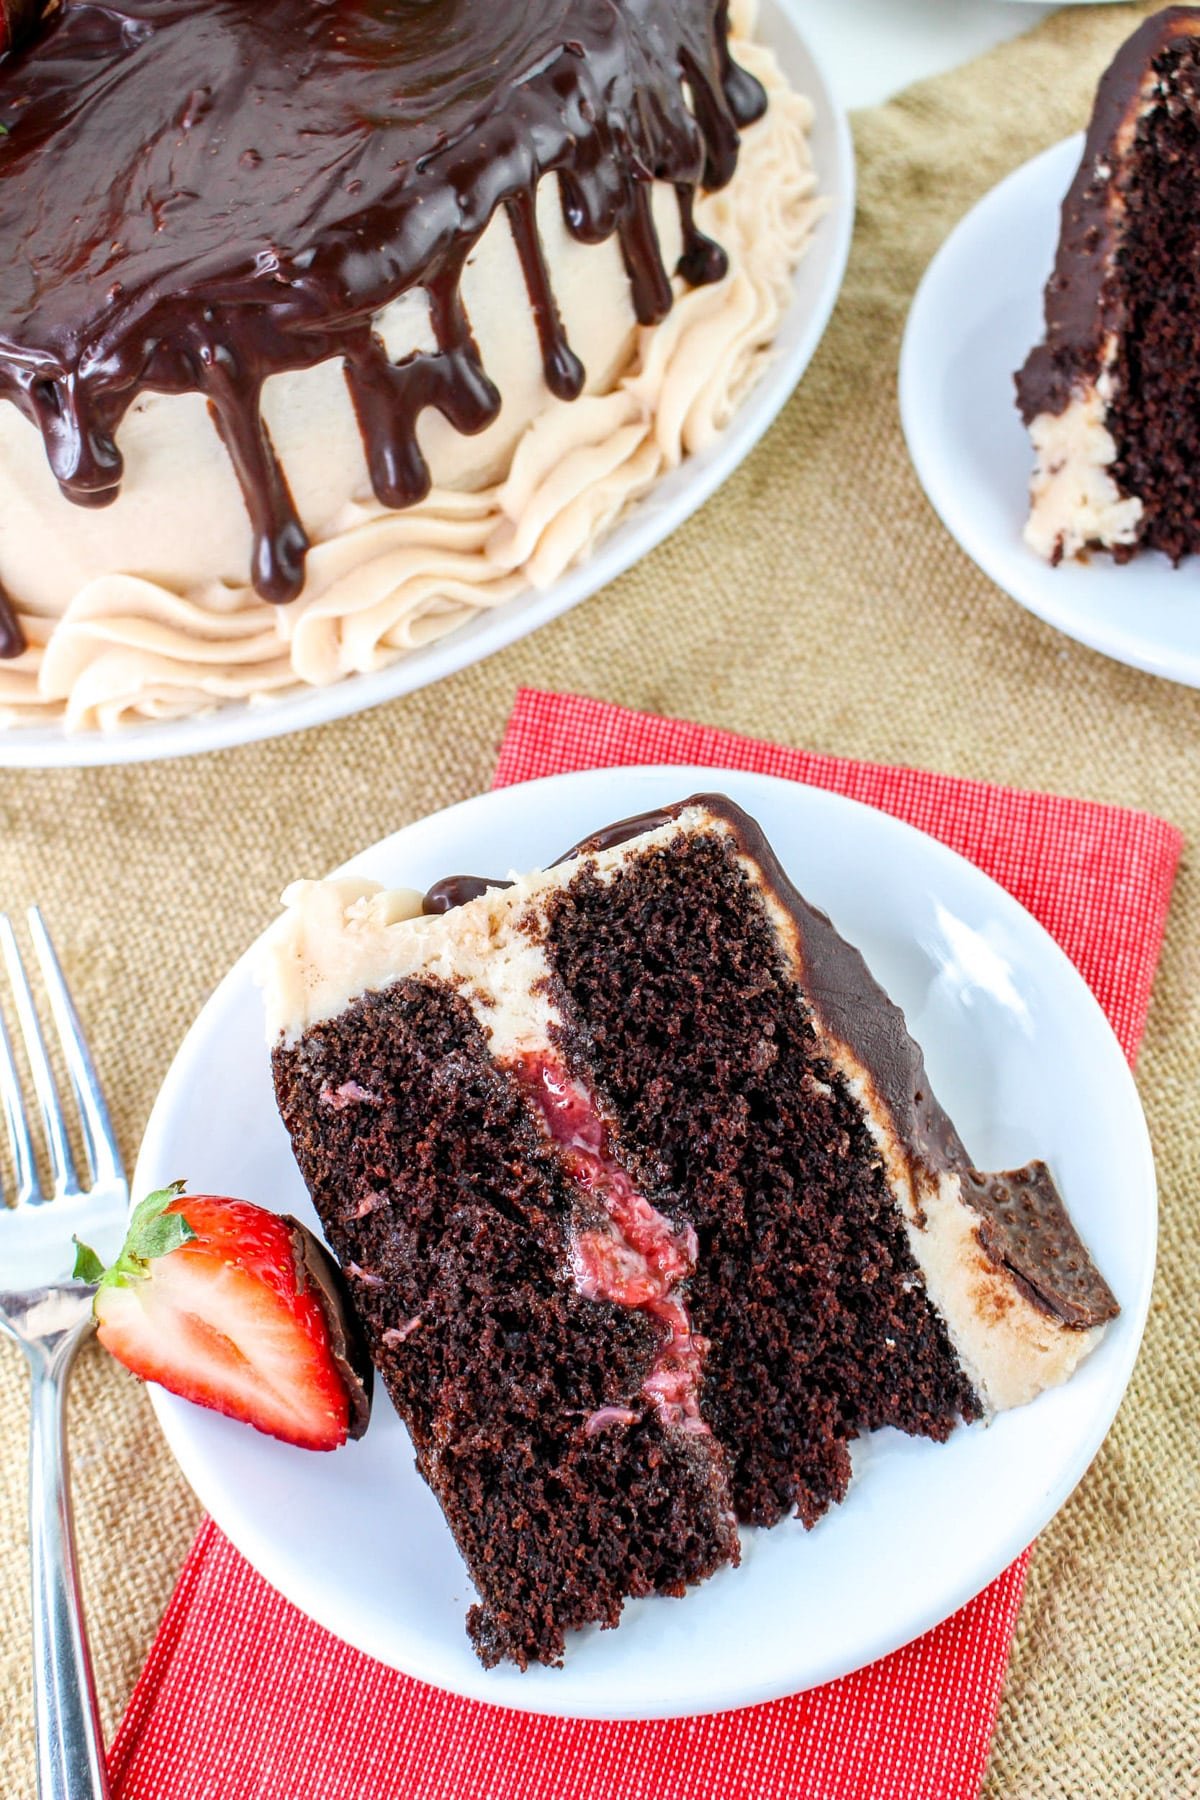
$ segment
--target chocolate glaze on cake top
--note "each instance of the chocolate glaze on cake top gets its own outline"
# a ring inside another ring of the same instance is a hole
[[[963,1171],[963,1191],[968,1203],[983,1217],[978,1234],[980,1243],[994,1262],[1008,1269],[1027,1298],[1041,1310],[1071,1328],[1088,1329],[1115,1317],[1120,1310],[1114,1296],[1092,1261],[1062,1203],[1047,1166],[1038,1160],[1023,1168],[991,1176],[972,1170]]]
[[[497,880],[469,875],[456,875],[442,878],[432,885],[423,897],[423,912],[429,915],[440,915],[451,911],[481,896],[492,888],[504,888],[513,884],[506,880]]]
[[[564,335],[535,227],[534,194],[543,175],[559,173],[567,228],[584,243],[618,235],[639,321],[660,320],[673,300],[651,217],[651,182],[675,185],[685,232],[680,273],[694,283],[720,278],[726,259],[691,223],[695,189],[726,184],[736,165],[739,129],[764,111],[763,89],[729,59],[725,0],[339,0],[63,0],[28,46],[0,59],[0,230],[21,252],[0,265],[0,389],[39,429],[62,492],[81,505],[103,505],[117,496],[123,471],[115,436],[124,413],[142,391],[204,393],[236,470],[254,529],[253,582],[262,597],[285,603],[302,589],[307,539],[259,412],[260,389],[268,376],[343,357],[376,496],[396,508],[423,497],[430,478],[415,436],[420,411],[434,406],[465,434],[496,418],[501,399],[482,366],[458,292],[464,262],[498,208],[505,208],[519,252],[551,392],[573,398],[585,376]],[[391,364],[372,321],[387,303],[416,286],[427,290],[436,351]],[[0,650],[14,654],[15,620],[0,621]]]

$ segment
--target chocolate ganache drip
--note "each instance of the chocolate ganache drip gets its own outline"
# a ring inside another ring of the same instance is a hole
[[[119,422],[142,391],[203,393],[241,485],[254,534],[252,581],[265,600],[288,602],[303,588],[307,539],[260,411],[261,388],[270,376],[342,358],[376,496],[391,508],[419,501],[431,482],[415,433],[421,411],[434,406],[462,433],[479,432],[497,416],[501,399],[484,369],[459,295],[463,263],[500,206],[513,230],[551,392],[569,400],[581,391],[585,373],[565,337],[536,226],[535,195],[542,177],[557,173],[568,230],[588,244],[618,235],[638,320],[658,321],[673,299],[651,215],[652,182],[676,187],[685,238],[679,272],[693,284],[721,278],[726,259],[692,223],[695,189],[727,184],[735,169],[739,129],[763,113],[765,93],[729,56],[727,0],[95,0],[62,0],[30,44],[0,59],[0,230],[21,252],[0,265],[0,390],[39,430],[63,494],[81,506],[111,503],[122,484]],[[418,286],[427,292],[435,350],[391,363],[375,325],[383,307]],[[0,655],[22,648],[15,618],[0,610]]]

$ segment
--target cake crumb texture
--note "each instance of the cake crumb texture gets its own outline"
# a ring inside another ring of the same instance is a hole
[[[1176,563],[1200,548],[1197,472],[1200,467],[1200,413],[1196,407],[1200,332],[1200,28],[1195,35],[1176,40],[1154,59],[1155,98],[1140,120],[1121,184],[1125,222],[1116,266],[1125,321],[1109,424],[1118,450],[1111,470],[1120,490],[1139,497],[1143,509],[1137,544],[1163,551]],[[1113,549],[1115,560],[1127,561],[1135,546],[1121,543]]]
[[[784,964],[762,903],[725,833],[680,836],[602,881],[586,868],[549,906],[549,955],[568,1020],[563,1047],[569,1062],[592,1081],[612,1121],[618,1150],[658,1207],[685,1204],[699,1237],[698,1269],[688,1288],[693,1325],[712,1344],[705,1365],[703,1411],[729,1458],[736,1513],[745,1522],[769,1526],[793,1510],[810,1525],[847,1491],[850,1441],[859,1431],[886,1424],[939,1440],[978,1408],[923,1286],[860,1109],[840,1075],[820,1056],[803,997]]]
[[[643,1313],[585,1299],[565,1277],[574,1194],[513,1077],[490,1060],[483,1031],[465,1001],[444,983],[411,979],[366,996],[273,1057],[278,1102],[325,1232],[343,1267],[380,1375],[413,1440],[417,1466],[441,1505],[479,1594],[467,1627],[484,1664],[560,1661],[566,1632],[587,1624],[616,1625],[626,1595],[678,1594],[738,1554],[727,1486],[714,1440],[666,1430],[637,1398],[657,1347],[657,1335]],[[607,1406],[637,1412],[637,1421],[587,1433],[584,1422]]]

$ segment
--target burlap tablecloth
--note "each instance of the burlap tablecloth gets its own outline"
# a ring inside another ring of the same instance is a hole
[[[0,904],[11,910],[37,899],[49,915],[103,1072],[129,1160],[176,1043],[220,974],[273,914],[279,889],[297,873],[317,874],[391,828],[485,787],[517,682],[564,687],[806,746],[1151,808],[1200,841],[1200,695],[1121,667],[1056,635],[995,590],[949,539],[925,502],[906,455],[896,411],[895,368],[905,313],[922,269],[953,223],[1006,171],[1083,123],[1098,72],[1148,6],[1069,9],[1027,36],[856,119],[861,211],[847,281],[832,325],[800,390],[762,448],[686,529],[608,591],[509,651],[434,688],[343,724],[222,755],[134,769],[0,775]],[[991,1797],[1200,1795],[1200,1288],[1193,1245],[1200,1232],[1200,885],[1185,858],[1139,1073],[1160,1166],[1163,1231],[1156,1297],[1144,1350],[1118,1421],[1087,1479],[1039,1543],[984,1793]],[[79,1366],[70,1415],[76,1514],[100,1693],[110,1733],[130,1693],[199,1515],[138,1387],[91,1346]],[[8,1800],[33,1796],[26,1540],[25,1375],[17,1354],[0,1352],[0,1793]]]

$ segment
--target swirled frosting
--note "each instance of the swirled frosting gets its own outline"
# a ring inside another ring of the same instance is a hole
[[[266,602],[249,576],[261,540],[200,394],[141,393],[121,423],[124,486],[117,502],[98,511],[67,507],[19,409],[0,407],[0,497],[21,528],[0,536],[0,575],[18,602],[27,649],[0,664],[0,718],[9,723],[63,717],[70,729],[113,728],[128,720],[174,718],[230,700],[264,700],[303,683],[320,685],[381,668],[528,588],[551,585],[668,469],[715,437],[761,368],[790,293],[790,279],[819,209],[808,150],[809,104],[787,88],[771,55],[749,38],[751,7],[736,7],[732,59],[768,91],[767,115],[743,131],[739,167],[729,184],[681,208],[674,182],[653,183],[650,215],[666,266],[688,267],[689,245],[720,243],[727,273],[698,287],[677,274],[669,312],[642,325],[619,235],[586,244],[568,228],[554,174],[536,188],[536,237],[556,304],[555,333],[529,308],[528,249],[508,207],[497,212],[460,270],[460,296],[475,347],[504,403],[491,425],[467,436],[437,410],[423,410],[414,429],[418,456],[430,471],[430,492],[399,510],[377,495],[339,359],[273,374],[259,397],[271,444],[309,541],[301,593],[289,606]],[[393,362],[437,351],[427,293],[406,292],[375,318],[374,328]],[[581,392],[548,381],[556,340],[580,363]]]

